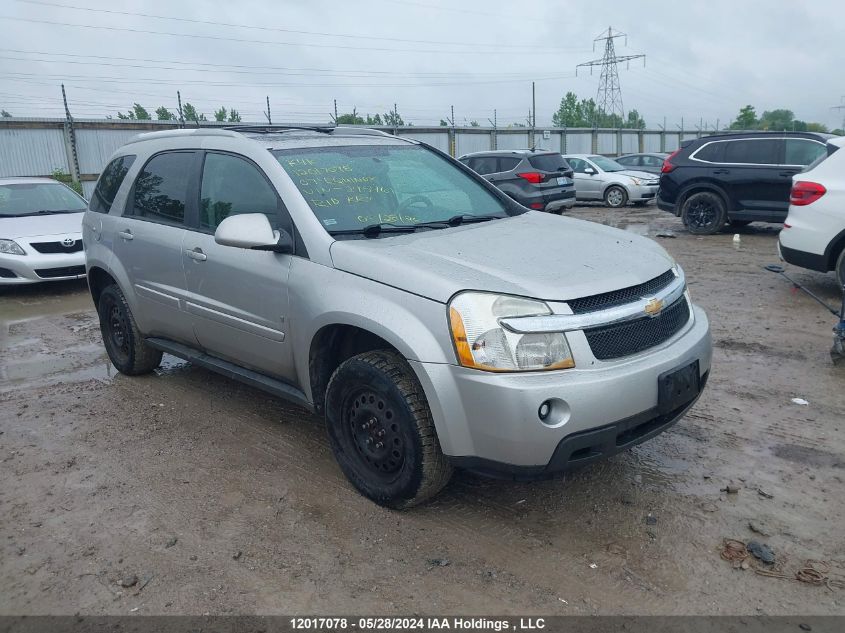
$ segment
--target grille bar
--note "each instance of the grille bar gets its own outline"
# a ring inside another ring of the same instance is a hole
[[[37,269],[34,271],[40,278],[51,278],[66,277],[84,275],[86,272],[84,265],[79,265],[77,266],[73,266],[44,269]]]
[[[75,240],[73,245],[69,247],[64,246],[61,242],[57,241],[53,242],[44,242],[32,243],[30,244],[37,252],[44,254],[52,254],[75,253],[83,250],[83,245],[81,240]]]
[[[673,270],[669,270],[657,277],[639,285],[618,290],[567,301],[567,303],[574,314],[579,314],[601,310],[632,302],[638,299],[652,295],[669,285],[675,278]]]
[[[594,356],[600,360],[610,360],[632,355],[661,344],[676,334],[690,319],[690,307],[684,296],[665,309],[656,317],[647,317],[633,321],[590,329],[584,331]]]

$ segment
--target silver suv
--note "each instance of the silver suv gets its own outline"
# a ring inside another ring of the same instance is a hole
[[[83,223],[88,279],[109,358],[123,374],[152,372],[166,352],[283,397],[325,416],[331,446],[344,473],[360,492],[384,506],[407,507],[433,496],[447,483],[454,466],[515,478],[543,477],[620,451],[660,433],[680,418],[700,394],[710,370],[711,346],[707,316],[690,302],[683,272],[656,242],[602,225],[525,210],[462,164],[424,144],[366,129],[186,129],[142,134],[116,152],[103,174]]]

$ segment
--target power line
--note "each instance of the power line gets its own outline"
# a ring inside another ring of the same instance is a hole
[[[23,3],[82,11],[174,21],[186,23],[287,33],[301,35],[382,41],[439,45],[453,45],[469,47],[486,46],[494,46],[498,49],[529,49],[534,52],[539,48],[535,45],[522,45],[491,43],[463,42],[435,40],[415,40],[406,38],[371,36],[353,34],[320,32],[282,28],[269,26],[242,24],[153,14],[76,6],[39,0],[14,0]],[[548,50],[584,50],[576,47],[539,47]]]

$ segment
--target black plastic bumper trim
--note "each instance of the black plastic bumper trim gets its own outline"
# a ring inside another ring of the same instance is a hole
[[[823,272],[828,272],[827,259],[824,254],[815,254],[786,247],[780,243],[780,252],[783,259],[790,264],[812,270]]]

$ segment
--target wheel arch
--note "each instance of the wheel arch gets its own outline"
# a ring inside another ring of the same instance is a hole
[[[676,207],[678,211],[678,217],[682,217],[683,207],[689,197],[696,193],[705,192],[714,193],[720,197],[725,207],[727,219],[730,219],[730,214],[732,210],[729,201],[729,197],[724,189],[718,185],[708,182],[695,182],[689,184],[678,192]]]
[[[828,271],[834,270],[839,256],[845,248],[845,229],[836,235],[825,250],[826,263]]]
[[[104,269],[98,266],[93,266],[88,269],[87,278],[89,290],[92,297],[95,307],[99,305],[99,300],[103,290],[108,286],[118,282]]]

